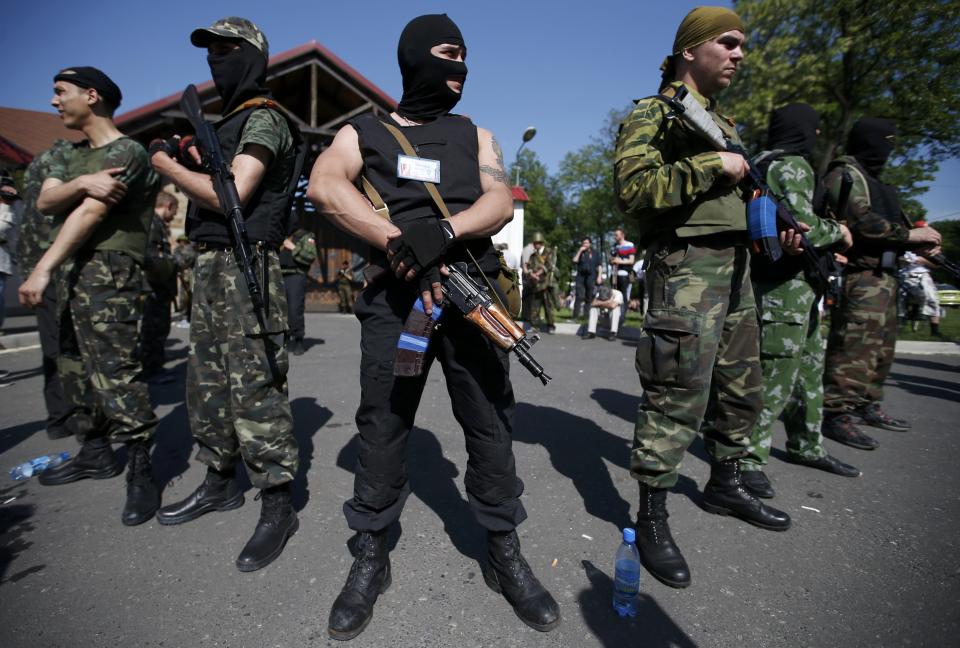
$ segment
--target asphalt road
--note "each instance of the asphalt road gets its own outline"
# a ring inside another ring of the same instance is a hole
[[[682,467],[683,477],[669,500],[672,529],[690,564],[694,583],[688,590],[670,590],[643,572],[641,614],[634,620],[620,620],[610,608],[612,562],[621,528],[635,515],[636,486],[626,470],[639,389],[631,343],[547,336],[534,353],[555,379],[545,388],[514,362],[513,378],[518,403],[514,446],[529,520],[519,529],[526,557],[562,606],[563,624],[547,636],[529,629],[484,585],[477,562],[484,552],[482,532],[472,518],[463,493],[464,443],[449,408],[440,371],[433,370],[410,442],[411,490],[393,557],[394,585],[380,600],[369,628],[350,645],[359,647],[480,646],[650,646],[948,646],[960,642],[960,470],[958,357],[898,357],[887,390],[886,409],[914,421],[912,433],[874,431],[882,446],[866,453],[827,442],[829,451],[864,470],[864,477],[852,481],[785,463],[776,449],[768,471],[778,492],[775,504],[792,514],[795,525],[786,533],[772,533],[702,511],[698,504],[709,471],[702,443],[696,442]],[[22,460],[64,449],[76,452],[74,441],[48,441],[43,431],[39,349],[0,353],[0,367],[12,371],[17,383],[0,390],[0,647],[37,646],[281,646],[336,645],[326,634],[327,614],[352,562],[340,505],[351,494],[356,432],[353,417],[358,398],[358,325],[350,316],[309,314],[310,352],[293,360],[290,392],[303,468],[294,488],[302,526],[278,561],[259,572],[240,574],[233,561],[254,527],[260,508],[249,490],[246,505],[237,511],[212,514],[181,527],[162,527],[155,522],[128,529],[118,522],[126,484],[122,478],[52,487],[10,481],[6,470]],[[191,492],[205,472],[193,461],[183,399],[184,331],[175,329],[172,355],[179,382],[151,387],[160,424],[154,470],[168,503]],[[774,440],[783,449],[782,430]]]

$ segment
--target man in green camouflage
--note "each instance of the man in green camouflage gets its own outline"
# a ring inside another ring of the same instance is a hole
[[[55,76],[53,104],[67,128],[82,131],[88,140],[61,150],[51,163],[36,204],[38,211],[56,215],[52,242],[20,289],[20,299],[25,305],[38,306],[57,269],[62,267],[58,298],[60,334],[60,376],[64,390],[76,407],[90,406],[89,424],[76,431],[82,446],[76,457],[41,474],[40,484],[59,485],[85,478],[108,479],[122,470],[109,444],[124,443],[128,445],[127,499],[120,520],[126,525],[137,525],[152,518],[159,504],[159,492],[153,481],[150,454],[156,421],[146,385],[138,378],[142,368],[136,353],[139,320],[143,310],[143,265],[150,220],[159,183],[142,146],[118,131],[111,118],[122,97],[120,90],[102,71],[88,67],[66,68]]]
[[[550,294],[553,272],[554,256],[552,250],[546,247],[544,237],[541,232],[535,232],[532,239],[534,250],[527,264],[527,270],[528,288],[531,292],[530,313],[530,321],[533,326],[538,326],[547,333],[551,333],[555,330],[554,303]],[[540,319],[542,310],[546,321]]]
[[[177,246],[173,253],[174,263],[177,269],[179,283],[177,303],[180,320],[176,326],[186,328],[189,324],[192,303],[193,268],[196,259],[196,255],[192,243],[186,235],[182,234],[177,239]]]
[[[652,97],[640,100],[622,125],[615,149],[615,183],[619,206],[639,224],[639,246],[647,250],[649,307],[635,357],[644,393],[638,413],[630,470],[641,486],[636,539],[643,563],[656,578],[673,587],[687,587],[691,573],[667,525],[666,492],[676,483],[682,456],[701,428],[712,460],[711,477],[704,490],[703,506],[712,513],[732,514],[764,529],[785,530],[791,525],[788,514],[765,506],[740,485],[739,459],[744,456],[762,404],[762,381],[759,357],[757,315],[750,279],[744,200],[736,186],[749,169],[742,155],[715,151],[707,140],[684,125],[663,99]],[[700,7],[687,14],[678,30],[671,55],[664,61],[661,91],[683,87],[701,104],[728,139],[740,141],[732,121],[717,112],[714,96],[728,85],[743,56],[744,29],[740,18],[727,8]]]
[[[176,269],[171,251],[169,226],[177,213],[179,200],[169,191],[160,191],[157,196],[148,239],[145,267],[145,273],[147,281],[143,320],[141,328],[140,345],[144,378],[161,377],[166,358],[165,347],[171,325],[171,306],[176,294]],[[168,373],[165,380],[173,380]]]
[[[338,277],[337,281],[339,300],[339,312],[344,313],[352,313],[354,300],[353,293],[353,274],[350,268],[350,260],[344,259],[338,272]]]
[[[740,460],[742,484],[758,497],[774,497],[774,491],[763,470],[769,459],[774,424],[782,417],[787,436],[787,461],[816,468],[847,477],[859,477],[859,470],[829,455],[822,446],[821,430],[823,397],[822,376],[824,352],[820,330],[819,295],[807,277],[800,257],[787,257],[773,264],[755,254],[752,262],[751,273],[760,313],[760,354],[763,378],[763,409],[750,437],[749,453]],[[816,176],[810,162],[819,132],[819,115],[807,104],[790,104],[772,112],[768,132],[768,149],[755,160],[776,199],[788,209],[796,219],[809,227],[805,237],[816,248],[826,248],[839,244],[844,249],[850,246],[850,233],[844,225],[815,215],[813,209]]]
[[[58,439],[72,435],[76,422],[74,415],[85,416],[83,412],[74,406],[65,396],[57,368],[59,352],[59,332],[57,326],[57,282],[56,273],[43,293],[42,303],[35,308],[42,358],[42,368],[44,380],[44,399],[47,412],[46,430],[49,438]],[[50,244],[51,233],[54,223],[53,216],[39,212],[36,206],[41,187],[58,155],[71,146],[67,140],[57,140],[51,148],[34,157],[23,176],[21,194],[23,198],[24,209],[17,246],[17,265],[21,277],[28,277]]]
[[[844,294],[840,308],[833,311],[824,372],[824,436],[858,449],[872,450],[879,444],[855,425],[854,416],[871,426],[904,432],[910,428],[909,422],[889,416],[881,408],[884,382],[892,366],[897,330],[896,303],[896,258],[907,248],[930,254],[939,252],[941,235],[931,227],[913,228],[903,212],[896,190],[878,179],[894,147],[895,123],[888,119],[863,117],[854,124],[849,134],[844,156],[831,163],[824,182],[828,207],[851,231],[854,240],[844,274]]]
[[[295,355],[302,355],[306,350],[304,346],[305,326],[305,319],[304,315],[307,279],[307,275],[312,264],[317,258],[315,239],[309,231],[299,228],[293,234],[285,239],[280,250],[280,260],[288,305],[290,337],[288,351]]]
[[[191,43],[207,50],[213,80],[222,101],[222,118],[215,126],[225,161],[231,165],[249,239],[256,258],[255,276],[268,278],[259,286],[269,307],[263,329],[256,317],[248,288],[233,250],[234,243],[209,174],[193,170],[166,152],[176,148],[159,141],[151,144],[151,161],[156,169],[181,189],[191,202],[186,221],[187,234],[196,246],[190,342],[187,372],[187,409],[192,433],[199,447],[197,459],[208,467],[205,479],[191,495],[160,510],[157,521],[169,525],[185,523],[210,512],[234,509],[244,504],[242,488],[236,477],[237,463],[243,463],[254,486],[261,489],[262,509],[256,529],[237,559],[237,569],[245,572],[260,569],[276,559],[299,526],[290,488],[299,464],[286,378],[288,358],[284,343],[287,332],[287,307],[278,252],[287,231],[290,200],[299,175],[298,162],[299,133],[271,98],[266,82],[268,42],[257,26],[244,18],[228,17],[191,33]],[[195,156],[196,148],[189,148],[186,155]]]

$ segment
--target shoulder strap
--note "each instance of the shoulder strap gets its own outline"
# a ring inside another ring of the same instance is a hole
[[[409,141],[399,128],[385,122],[381,121],[381,123],[396,140],[405,154],[411,157],[417,158],[419,157]],[[445,218],[451,218],[451,215],[434,183],[422,181],[423,184],[438,208]],[[509,312],[491,283],[468,247],[464,247],[470,259],[476,267],[490,290],[491,295],[505,312]]]

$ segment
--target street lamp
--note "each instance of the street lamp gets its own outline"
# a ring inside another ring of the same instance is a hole
[[[522,137],[522,142],[516,153],[515,157],[516,177],[515,186],[519,186],[520,179],[519,156],[520,153],[526,144],[528,142],[534,138],[537,132],[535,127],[531,126],[524,130]]]

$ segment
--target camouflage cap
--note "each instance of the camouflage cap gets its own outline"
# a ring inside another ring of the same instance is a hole
[[[209,28],[199,28],[193,31],[190,38],[191,42],[194,46],[203,48],[208,46],[213,41],[222,39],[245,40],[258,49],[265,58],[269,57],[268,41],[260,29],[252,22],[244,18],[232,16],[215,21]]]

